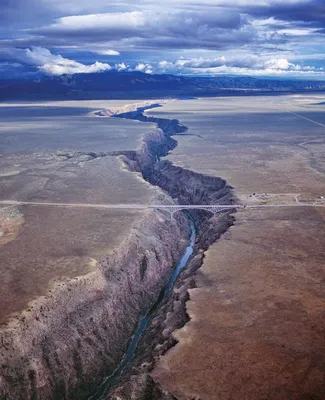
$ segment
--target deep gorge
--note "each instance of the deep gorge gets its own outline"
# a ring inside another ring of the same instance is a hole
[[[54,292],[53,296],[41,306],[46,311],[46,315],[35,309],[31,314],[15,331],[3,332],[0,338],[3,350],[0,378],[0,392],[3,399],[13,400],[40,399],[87,399],[100,384],[104,376],[110,375],[120,362],[141,315],[154,304],[162,288],[172,273],[172,268],[178,261],[188,243],[189,231],[187,217],[178,212],[173,221],[159,212],[149,211],[119,249],[101,260],[98,272],[72,282]],[[193,255],[177,280],[175,286],[176,290],[161,304],[148,328],[140,341],[133,360],[125,370],[119,382],[107,393],[106,398],[127,398],[130,393],[137,399],[152,398],[163,399],[174,398],[157,387],[150,377],[155,358],[160,356],[177,343],[171,333],[188,321],[185,304],[188,299],[187,289],[196,285],[194,275],[202,264],[205,250],[224,233],[233,222],[233,217],[227,212],[212,216],[204,211],[190,211],[191,217],[195,223],[197,236]],[[120,156],[131,171],[140,172],[145,180],[162,189],[156,201],[166,204],[176,201],[183,204],[231,204],[235,199],[230,186],[221,178],[206,176],[175,166],[162,158],[178,144],[172,135],[184,133],[188,129],[175,120],[147,117],[143,113],[144,107],[134,112],[121,114],[115,117],[136,119],[143,122],[155,122],[159,129],[151,134],[144,136],[141,150],[116,154]]]
[[[154,366],[154,359],[162,355],[177,343],[172,336],[173,331],[182,327],[189,320],[186,311],[186,303],[189,299],[188,289],[196,286],[194,275],[203,263],[204,253],[212,243],[216,241],[233,223],[233,217],[227,212],[211,217],[207,211],[189,211],[197,230],[197,238],[193,254],[186,266],[181,272],[175,285],[175,291],[167,298],[163,300],[139,342],[132,362],[126,367],[122,376],[109,390],[94,399],[125,399],[130,398],[130,392],[135,399],[174,399],[173,395],[165,392],[155,384],[150,376],[150,372]],[[178,120],[169,120],[152,117],[148,117],[143,114],[144,108],[140,108],[134,112],[119,114],[115,117],[135,119],[144,122],[154,122],[163,133],[163,138],[157,133],[159,139],[157,143],[155,136],[148,136],[144,138],[144,145],[140,152],[134,153],[132,158],[125,157],[124,160],[131,170],[141,172],[143,178],[152,184],[159,187],[180,204],[230,204],[235,201],[231,188],[223,179],[199,174],[174,165],[168,160],[159,160],[178,145],[172,135],[186,133],[188,128],[180,124]]]

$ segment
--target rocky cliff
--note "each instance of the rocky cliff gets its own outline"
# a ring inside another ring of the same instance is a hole
[[[152,379],[150,375],[157,359],[177,343],[172,334],[176,330],[185,325],[188,320],[188,316],[186,312],[186,303],[189,298],[188,289],[195,287],[196,283],[195,275],[203,262],[204,252],[213,243],[233,224],[233,217],[227,212],[212,216],[208,211],[190,210],[190,217],[194,220],[197,231],[197,238],[193,255],[175,283],[174,290],[169,297],[161,303],[139,343],[133,360],[125,370],[120,380],[111,387],[106,394],[106,398],[115,400],[128,399],[140,400],[145,399],[175,399],[172,394],[164,392]],[[141,157],[141,150],[134,158],[130,167],[136,170],[140,170],[147,181],[161,188],[173,198],[178,204],[232,204],[236,200],[233,194],[232,189],[223,179],[204,175],[175,166],[167,160],[160,161],[160,157],[167,154],[174,145],[170,138],[175,132],[179,133],[186,132],[187,129],[176,120],[168,120],[152,117],[146,117],[141,113],[121,114],[120,117],[132,118],[157,124],[164,134],[166,143],[159,147],[151,146],[151,154],[156,156],[156,162],[147,164]]]
[[[97,270],[89,275],[57,284],[53,289],[50,296],[38,299],[18,320],[11,321],[7,329],[0,332],[0,393],[3,399],[13,400],[44,399],[87,399],[104,378],[111,374],[117,366],[123,355],[140,317],[156,300],[160,291],[186,247],[189,235],[188,219],[180,212],[173,219],[159,211],[148,210],[119,248],[102,259]],[[120,392],[132,393],[133,399],[150,398],[173,399],[168,395],[155,385],[148,374],[154,363],[154,359],[176,343],[170,332],[187,322],[185,303],[188,298],[187,289],[196,284],[192,276],[202,263],[203,251],[225,231],[232,221],[228,213],[213,217],[203,210],[191,213],[199,233],[194,255],[176,285],[177,289],[161,307],[141,342],[133,364],[126,371],[127,381],[122,381],[109,393],[110,399]],[[141,109],[135,112],[121,114],[117,116],[157,123],[157,131],[144,137],[141,150],[132,152],[121,152],[120,156],[132,171],[139,171],[148,182],[159,187],[156,204],[171,204],[178,201],[184,204],[205,204],[228,203],[234,201],[231,189],[223,179],[209,177],[176,167],[159,158],[176,146],[177,142],[172,138],[172,134],[185,132],[186,128],[176,120],[167,120],[144,116]]]
[[[99,383],[103,375],[112,372],[125,350],[128,341],[136,325],[140,315],[157,297],[161,287],[170,274],[186,245],[189,232],[186,218],[180,216],[172,222],[153,211],[147,213],[133,230],[123,244],[111,254],[101,260],[98,270],[88,275],[58,284],[49,297],[38,299],[20,319],[12,322],[8,328],[1,332],[0,339],[1,346],[0,387],[1,393],[5,399],[85,399],[93,387]],[[169,201],[162,196],[159,201]]]

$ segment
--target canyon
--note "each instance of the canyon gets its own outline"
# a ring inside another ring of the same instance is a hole
[[[33,283],[16,289],[28,295],[4,315],[0,333],[1,347],[0,393],[4,399],[135,399],[179,400],[196,399],[284,399],[288,400],[321,399],[324,393],[324,297],[323,210],[309,207],[229,211],[214,214],[200,210],[177,212],[172,219],[168,212],[150,209],[138,211],[51,209],[22,205],[11,208],[0,208],[5,234],[0,239],[1,250],[7,251],[6,267],[15,256],[15,245],[27,249],[28,239],[20,243],[27,229],[29,236],[40,237],[39,228],[29,231],[33,220],[51,221],[42,245],[46,248],[46,242],[59,249],[75,234],[78,248],[67,246],[60,257],[54,257],[49,272],[61,266],[51,277],[33,272],[39,283],[35,293],[28,292]],[[310,202],[321,201],[325,185],[323,171],[324,144],[321,95],[232,98],[188,99],[126,103],[85,104],[80,115],[87,115],[101,130],[127,122],[128,129],[137,129],[137,139],[130,142],[127,132],[117,135],[114,144],[103,147],[100,135],[90,147],[85,136],[77,150],[68,139],[66,147],[31,155],[11,153],[3,159],[7,174],[0,182],[7,191],[7,199],[66,202],[118,203],[127,198],[138,204],[276,204],[292,201]],[[192,223],[196,236],[191,255],[174,282],[172,276],[189,243]],[[128,359],[124,361],[139,330],[139,323],[146,315],[150,315]],[[51,174],[49,182],[36,185],[33,176],[42,176]],[[171,280],[174,286],[166,296],[160,296]],[[28,167],[17,172],[23,163],[24,156]],[[62,231],[61,242],[52,241]],[[43,261],[38,259],[29,265],[41,265]],[[29,186],[22,185],[28,176]],[[73,109],[79,102],[70,102]]]
[[[190,321],[172,334],[178,343],[157,362],[152,374],[153,379],[178,399],[225,399],[320,400],[325,397],[324,320],[325,301],[324,294],[324,208],[311,206],[288,207],[288,203],[321,203],[325,188],[324,167],[325,146],[323,96],[293,95],[276,97],[218,98],[177,101],[147,113],[170,118],[177,116],[188,127],[187,136],[177,137],[180,146],[166,158],[176,166],[212,176],[221,176],[235,188],[235,193],[244,204],[283,205],[276,207],[237,210],[233,226],[206,251],[202,266],[195,276],[195,287],[189,289],[189,300],[185,306]]]
[[[120,243],[112,241],[113,250],[107,255],[103,254],[91,265],[85,260],[85,270],[80,267],[80,258],[74,261],[78,263],[78,270],[73,270],[66,259],[61,259],[70,276],[63,269],[61,277],[46,293],[32,301],[22,313],[18,311],[7,320],[4,314],[4,324],[1,330],[1,375],[0,386],[3,397],[8,399],[51,398],[87,398],[103,377],[116,368],[141,315],[155,302],[164,284],[168,279],[186,247],[190,233],[187,217],[179,213],[172,221],[168,215],[151,210],[142,212],[131,220],[130,234]],[[178,200],[187,204],[211,201],[228,202],[232,195],[231,189],[223,179],[211,178],[174,167],[158,159],[177,145],[171,135],[187,130],[177,120],[151,119],[151,123],[157,124],[158,129],[145,134],[138,150],[114,150],[110,154],[81,152],[61,151],[49,156],[41,153],[41,157],[49,157],[52,167],[54,157],[64,163],[69,162],[70,173],[76,164],[96,166],[97,161],[108,163],[108,170],[112,170],[109,157],[118,157],[136,176],[140,173],[154,188],[150,201],[156,204],[168,204]],[[209,212],[194,212],[192,217],[198,227],[205,225],[211,229],[198,230],[198,241],[205,246],[223,233],[233,221],[228,213],[214,218],[214,223],[209,222]],[[71,200],[75,198],[82,176],[77,175],[76,180],[72,175],[69,180],[74,190],[68,192],[51,180],[52,190],[36,198],[33,186],[26,192],[12,192],[11,198],[30,199],[50,199]],[[53,218],[59,221],[71,221],[71,210],[42,211],[37,207],[37,217],[47,219],[53,212]],[[186,300],[186,282],[174,318],[178,327],[186,322],[183,306]],[[121,118],[145,119],[140,108],[129,115],[124,113],[116,115]],[[27,222],[29,209],[33,210],[33,206],[18,206]],[[166,349],[174,344],[169,334],[165,346],[157,344],[157,348]],[[26,230],[11,239],[14,253],[15,246]],[[155,335],[157,339],[165,336],[163,327],[167,322],[161,317],[161,336]],[[19,174],[8,174],[9,181],[21,178]],[[202,258],[201,254],[192,264],[196,270]],[[66,227],[55,226],[59,233],[62,228],[67,235],[72,235]],[[13,186],[27,189],[16,183],[7,186],[7,195]],[[74,211],[76,222],[81,216],[80,211]],[[8,261],[13,257],[7,247]],[[196,245],[195,254],[203,251]],[[16,307],[24,307],[23,299]],[[55,233],[44,237],[48,241]],[[102,214],[95,210],[100,220]],[[2,213],[6,216],[7,210],[3,208]],[[170,330],[174,326],[167,321]],[[14,302],[9,297],[9,306]],[[121,219],[122,215],[117,215],[115,219]],[[147,357],[153,356],[147,351]]]

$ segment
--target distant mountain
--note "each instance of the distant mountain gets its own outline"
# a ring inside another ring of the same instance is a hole
[[[88,74],[76,74],[71,76],[65,75],[58,77],[43,77],[37,80],[17,79],[0,80],[0,100],[33,99],[51,100],[64,99],[83,99],[138,98],[188,96],[208,96],[224,94],[273,93],[313,91],[325,91],[325,81],[285,80],[266,79],[247,77],[200,77],[165,75],[151,75],[140,72],[120,72],[113,70],[108,72]]]

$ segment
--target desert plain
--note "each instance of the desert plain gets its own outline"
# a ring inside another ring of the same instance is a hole
[[[116,101],[68,101],[43,103],[0,103],[0,241],[1,297],[0,324],[6,324],[10,318],[18,318],[22,312],[30,308],[30,303],[39,297],[50,295],[53,285],[63,285],[65,281],[88,274],[95,268],[99,259],[121,243],[144,212],[140,210],[116,210],[99,208],[95,205],[127,203],[144,204],[151,203],[156,191],[138,175],[129,173],[118,156],[105,156],[106,153],[123,150],[135,150],[141,147],[143,135],[156,130],[155,125],[113,118],[101,118],[94,113],[99,110],[120,109],[126,102]],[[30,202],[41,203],[37,205],[13,205],[1,203],[5,201]],[[62,204],[62,206],[41,205],[48,202]],[[67,206],[82,203],[83,207]]]
[[[172,334],[178,343],[158,359],[151,375],[161,389],[178,399],[227,400],[321,400],[325,398],[325,245],[324,232],[325,202],[325,135],[324,97],[320,95],[276,95],[272,96],[242,96],[187,99],[169,99],[156,108],[145,110],[145,116],[178,121],[188,129],[172,136],[178,143],[162,161],[167,160],[180,169],[173,173],[181,174],[184,169],[200,174],[196,180],[189,178],[191,191],[200,193],[192,185],[205,175],[222,178],[230,185],[237,204],[255,207],[240,208],[234,214],[234,225],[205,252],[203,265],[196,273],[186,306],[189,322]],[[158,131],[155,123],[108,117],[117,112],[127,112],[135,108],[127,100],[36,103],[2,103],[0,107],[0,172],[1,329],[15,328],[14,320],[24,321],[39,298],[53,297],[53,288],[65,287],[69,291],[71,282],[92,275],[102,258],[112,253],[115,264],[97,275],[85,288],[76,288],[78,303],[59,326],[54,323],[45,340],[46,323],[31,316],[27,323],[35,324],[39,342],[37,350],[24,343],[21,352],[35,370],[27,389],[33,394],[33,385],[48,394],[54,388],[65,386],[67,392],[96,369],[88,360],[95,353],[113,368],[126,349],[118,343],[122,334],[126,344],[141,312],[137,299],[150,298],[157,289],[152,281],[156,273],[160,276],[175,262],[173,258],[185,244],[184,220],[177,225],[157,213],[145,236],[139,231],[148,211],[102,208],[106,204],[153,204],[162,193],[161,189],[145,181],[139,172],[128,171],[120,152],[131,154],[141,149],[144,137]],[[131,232],[136,245],[126,242],[122,261],[114,252]],[[67,345],[70,332],[74,334],[71,346],[72,362],[56,344]],[[10,366],[12,349],[8,347],[4,355]],[[58,359],[63,360],[67,373],[62,372]],[[126,331],[122,325],[122,319],[129,323]],[[6,379],[13,371],[5,369]],[[80,358],[75,359],[76,347]],[[64,300],[59,308],[64,310]]]
[[[244,400],[277,399],[307,399],[320,400],[325,398],[325,238],[325,209],[321,207],[303,207],[304,203],[324,204],[325,188],[325,120],[323,97],[319,95],[293,95],[291,96],[206,98],[170,102],[161,109],[151,110],[146,113],[178,119],[189,128],[186,137],[176,137],[179,145],[168,158],[173,164],[205,174],[222,177],[233,187],[239,201],[244,205],[264,204],[272,207],[239,210],[235,215],[235,223],[225,235],[207,251],[203,265],[196,276],[197,287],[189,290],[190,298],[186,306],[190,320],[184,327],[173,334],[179,343],[161,359],[153,373],[153,378],[178,399]]]

